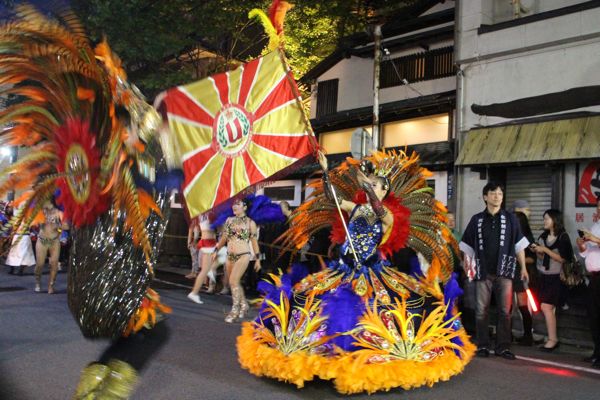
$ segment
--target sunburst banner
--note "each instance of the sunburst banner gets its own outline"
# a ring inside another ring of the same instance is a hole
[[[260,183],[275,175],[279,176],[312,154],[316,145],[308,120],[305,116],[294,79],[278,48],[270,53],[245,64],[229,72],[215,75],[200,81],[168,90],[164,99],[170,129],[176,139],[184,173],[184,194],[191,217],[196,216],[221,204],[250,186]]]

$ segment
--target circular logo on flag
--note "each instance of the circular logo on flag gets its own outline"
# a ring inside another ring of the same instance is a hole
[[[226,104],[217,114],[214,121],[213,133],[219,152],[225,156],[229,157],[233,157],[245,150],[250,140],[252,133],[252,118],[250,113],[240,106],[236,104]]]

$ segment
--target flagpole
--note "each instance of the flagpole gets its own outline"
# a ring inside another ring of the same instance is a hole
[[[291,88],[297,104],[300,109],[303,120],[308,130],[309,137],[311,137],[315,152],[319,154],[319,146],[304,107],[300,100],[301,98],[296,85],[290,75],[291,69],[285,58],[283,50],[283,44],[279,44],[281,45],[276,49],[285,71],[287,80]],[[330,185],[332,195],[339,215],[354,257],[357,266],[360,264],[354,247],[353,242],[344,218],[334,186]]]
[[[295,82],[290,75],[291,69],[285,57],[283,50],[283,43],[281,43],[279,47],[277,47],[275,51],[277,51],[281,62],[284,67],[285,72],[287,81],[291,88],[297,104],[300,109],[303,121],[307,128],[309,136],[312,140],[313,147],[316,153],[319,148],[318,142],[314,133],[311,126],[309,117],[307,116],[306,111],[301,101],[301,97],[299,93]]]
[[[357,268],[360,264],[353,243],[349,230],[346,224],[344,216],[342,212],[340,204],[336,194],[335,187],[329,182],[329,178],[324,183],[324,185],[328,185],[334,200],[337,209],[344,229],[354,257]],[[320,165],[326,175],[328,172],[327,166],[322,164],[320,158],[325,158],[326,163],[326,158],[324,154],[319,150],[318,155]],[[325,187],[324,190],[328,190]]]

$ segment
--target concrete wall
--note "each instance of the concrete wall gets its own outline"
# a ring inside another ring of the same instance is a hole
[[[342,60],[318,78],[317,83],[312,84],[310,114],[311,119],[316,117],[317,101],[317,85],[319,81],[339,79],[337,107],[337,111],[349,110],[373,105],[373,57],[365,58],[353,56]],[[397,86],[380,89],[380,104],[413,98],[431,94],[450,91],[456,89],[456,77],[451,77],[412,83],[406,86]],[[425,51],[420,46],[405,50],[391,53],[389,58],[394,58]],[[454,45],[452,40],[429,45],[431,50]],[[413,31],[411,35],[422,31]],[[436,26],[436,28],[453,23]]]
[[[482,194],[482,190],[488,179],[481,179],[479,172],[472,172],[470,168],[463,168],[459,170],[460,179],[457,182],[458,187],[456,188],[457,198],[456,213],[455,215],[457,227],[461,232],[465,229],[472,215],[482,211],[485,207]]]
[[[510,0],[505,0],[501,1],[497,0],[482,0],[482,10],[489,23],[496,23],[514,19],[514,7]],[[521,5],[520,16],[524,17],[544,12],[561,8],[587,1],[585,0],[521,0]]]
[[[483,105],[505,102],[522,98],[556,92],[580,86],[600,84],[600,14],[600,8],[593,9],[479,35],[476,28],[487,19],[480,0],[465,0],[459,13],[460,19],[459,28],[458,61],[464,74],[463,109],[463,123],[460,130],[467,130],[477,125],[485,126],[508,121],[503,118],[480,116],[473,113],[470,108],[473,103]],[[589,107],[578,111],[600,111],[600,107]]]

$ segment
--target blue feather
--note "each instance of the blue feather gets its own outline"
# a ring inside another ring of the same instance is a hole
[[[409,274],[417,278],[417,279],[424,276],[417,256],[412,256],[409,262]]]
[[[337,290],[325,294],[322,299],[323,309],[323,315],[328,317],[326,334],[331,335],[349,331],[356,327],[360,317],[365,311],[365,306],[360,297],[356,295],[349,284],[340,286]],[[357,350],[356,346],[352,345],[354,339],[349,335],[341,335],[332,340],[333,343],[346,351]]]
[[[290,282],[292,287],[302,280],[303,279],[309,274],[309,271],[307,267],[304,263],[293,263],[290,275]]]

